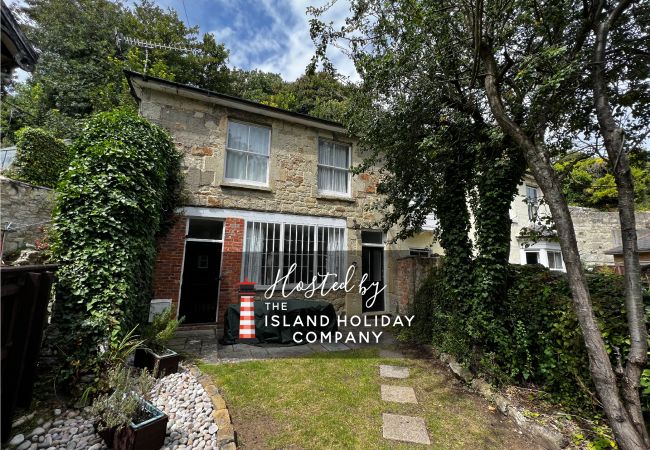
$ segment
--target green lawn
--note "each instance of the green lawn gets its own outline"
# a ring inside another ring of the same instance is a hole
[[[526,442],[513,430],[513,425],[489,408],[487,403],[461,388],[430,361],[417,359],[393,360],[379,359],[377,349],[365,349],[349,352],[321,353],[303,358],[281,359],[201,366],[201,370],[211,375],[223,392],[231,413],[241,446],[246,449],[282,448],[303,449],[334,449],[339,448],[380,449],[411,448],[418,446],[382,439],[382,412],[424,417],[426,421],[433,447],[441,449],[531,449],[538,448]],[[419,404],[386,403],[381,400],[380,387],[381,383],[414,387]],[[378,364],[407,365],[411,370],[410,378],[403,380],[388,380],[379,378]]]

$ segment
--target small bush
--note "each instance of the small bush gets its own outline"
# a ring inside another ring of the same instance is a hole
[[[37,128],[25,127],[17,132],[16,155],[11,167],[5,174],[9,177],[36,185],[54,188],[62,175],[68,168],[71,156],[68,146],[61,140],[56,138],[48,132]]]
[[[127,331],[145,320],[152,292],[151,287],[154,262],[156,234],[164,228],[178,197],[180,156],[166,132],[130,111],[121,109],[93,116],[74,145],[75,158],[58,188],[54,219],[52,251],[59,265],[55,308],[53,319],[58,332],[55,344],[65,355],[64,378],[75,380],[80,375],[90,372],[101,372],[103,355],[118,344]]]
[[[413,308],[416,318],[412,333],[423,336],[441,350],[451,354],[496,383],[529,384],[537,385],[555,401],[563,404],[570,409],[599,411],[589,371],[589,363],[580,328],[575,315],[568,285],[564,274],[549,271],[541,266],[525,266],[513,265],[508,268],[508,281],[507,294],[497,306],[494,323],[482,333],[490,333],[480,342],[472,341],[467,331],[468,313],[463,301],[448,295],[441,270],[433,270],[415,297]],[[587,275],[594,310],[613,363],[616,349],[625,357],[629,348],[629,342],[624,303],[624,282],[621,276],[610,273],[595,273]],[[646,369],[642,381],[642,399],[646,411],[650,411],[650,371]],[[650,298],[646,295],[646,306]]]

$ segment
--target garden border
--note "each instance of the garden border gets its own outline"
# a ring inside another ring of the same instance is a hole
[[[189,365],[190,372],[201,384],[210,398],[213,406],[212,416],[218,428],[217,433],[217,444],[221,450],[237,450],[237,442],[236,435],[229,411],[224,399],[220,393],[217,387],[209,376],[203,373],[195,365]]]
[[[512,419],[522,432],[529,434],[537,438],[542,442],[544,446],[550,450],[561,450],[567,448],[570,443],[568,438],[563,434],[555,430],[526,418],[508,399],[494,390],[491,385],[481,378],[478,377],[467,368],[462,365],[452,356],[448,354],[438,352],[435,347],[429,346],[434,356],[437,356],[443,364],[447,365],[454,375],[473,389],[489,402],[494,403],[499,411],[506,416]]]

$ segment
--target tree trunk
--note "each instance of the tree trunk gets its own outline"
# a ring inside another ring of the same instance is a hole
[[[483,42],[480,51],[480,56],[485,67],[484,87],[491,111],[500,127],[519,145],[552,213],[553,220],[556,226],[576,314],[582,332],[590,363],[590,372],[611,427],[621,450],[637,450],[645,448],[643,441],[620,397],[614,372],[595,318],[587,285],[581,263],[572,219],[555,170],[543,151],[508,115],[503,105],[497,83],[497,67],[492,49]]]
[[[600,130],[609,159],[610,168],[614,176],[618,195],[618,206],[624,259],[625,303],[631,342],[625,369],[619,371],[621,390],[626,410],[643,441],[646,447],[650,447],[650,439],[645,425],[640,402],[639,381],[646,363],[648,347],[643,300],[640,276],[640,268],[636,230],[634,195],[634,185],[628,157],[624,150],[624,130],[618,126],[614,118],[607,93],[604,73],[607,42],[610,27],[619,18],[623,11],[632,2],[622,0],[607,18],[597,25],[593,61],[593,87],[595,108]]]

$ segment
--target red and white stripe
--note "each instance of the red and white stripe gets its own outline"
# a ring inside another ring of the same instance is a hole
[[[255,339],[254,301],[254,297],[249,295],[242,295],[240,302],[240,311],[239,334],[239,339]]]

